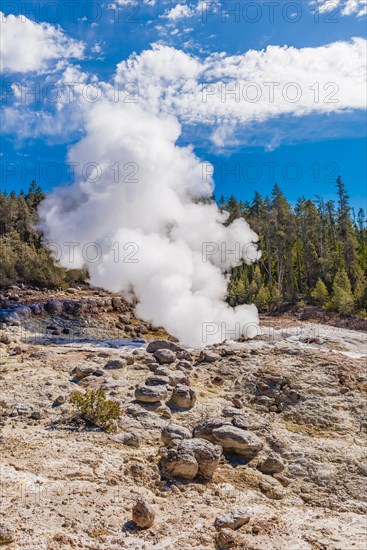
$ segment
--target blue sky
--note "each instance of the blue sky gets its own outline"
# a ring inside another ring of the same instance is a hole
[[[2,187],[8,190],[25,188],[34,175],[45,189],[70,181],[65,163],[69,151],[87,132],[85,119],[77,99],[74,104],[63,101],[50,103],[40,96],[35,102],[30,93],[25,98],[18,95],[39,84],[43,91],[47,83],[88,82],[102,88],[113,85],[115,76],[126,88],[126,83],[138,83],[136,96],[145,109],[152,109],[159,116],[175,116],[182,128],[177,144],[191,146],[200,159],[214,163],[215,196],[235,194],[239,198],[250,200],[255,190],[267,195],[276,181],[292,202],[300,195],[311,197],[318,193],[328,199],[334,196],[334,181],[339,173],[348,186],[352,206],[366,207],[366,123],[364,77],[362,73],[363,43],[352,43],[353,38],[364,39],[366,30],[365,0],[302,0],[298,2],[194,2],[163,0],[79,2],[72,14],[66,2],[58,0],[59,9],[40,2],[23,2],[1,2],[4,15],[15,15],[3,19],[2,45],[5,49],[2,68]],[[290,82],[296,82],[302,94],[302,100],[284,103],[284,97],[278,93],[270,106],[268,99],[269,87],[264,87],[264,82],[279,80],[282,91],[288,70]],[[244,82],[257,82],[265,104],[245,101],[242,94],[238,103],[230,96],[231,86],[239,85],[242,93]],[[215,93],[210,92],[206,104],[202,100],[202,88],[214,84]],[[336,42],[340,43],[331,50],[325,47]],[[16,33],[16,46],[9,35]],[[224,102],[220,86],[225,86]],[[313,105],[317,92],[319,105]],[[132,63],[121,66],[129,57]],[[18,94],[10,93],[10,85]],[[153,57],[143,54],[153,51]],[[23,12],[28,21],[20,18]]]

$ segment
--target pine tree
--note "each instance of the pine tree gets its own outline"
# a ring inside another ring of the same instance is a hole
[[[349,279],[346,270],[342,269],[336,275],[333,284],[333,291],[332,298],[330,304],[330,308],[342,314],[347,314],[352,313],[354,305],[354,301],[352,291],[351,284]]]
[[[314,288],[311,292],[311,298],[315,301],[317,305],[324,306],[327,302],[329,299],[329,293],[326,286],[323,281],[319,278]]]
[[[255,298],[254,302],[255,304],[261,312],[265,312],[269,310],[271,299],[270,291],[269,291],[268,287],[263,284],[262,284],[259,289]]]

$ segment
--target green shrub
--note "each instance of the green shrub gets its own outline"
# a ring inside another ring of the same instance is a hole
[[[106,394],[102,389],[87,391],[83,393],[77,390],[72,392],[69,399],[78,409],[79,415],[84,419],[97,425],[102,428],[107,432],[115,431],[116,427],[116,422],[121,415],[121,411],[118,405],[113,401],[107,399]]]

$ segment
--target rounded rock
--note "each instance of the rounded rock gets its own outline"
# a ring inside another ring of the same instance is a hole
[[[167,398],[168,394],[167,395],[167,390],[165,386],[150,386],[140,385],[135,390],[135,399],[143,403],[154,403],[159,402]]]
[[[188,386],[179,384],[175,387],[170,400],[172,404],[179,409],[189,409],[193,407],[196,401],[196,394],[194,390]]]
[[[178,445],[183,439],[191,439],[192,435],[190,430],[182,426],[175,424],[171,424],[163,428],[161,435],[162,440],[164,444],[168,447],[174,447]]]
[[[132,517],[133,521],[139,528],[144,529],[150,528],[153,524],[155,519],[155,512],[152,506],[144,501],[142,498],[139,498],[134,506],[132,513]]]
[[[263,443],[261,439],[251,432],[243,430],[231,425],[224,425],[213,430],[212,434],[216,442],[223,447],[224,451],[232,452],[245,457],[246,459],[251,460],[263,447]]]
[[[176,359],[176,354],[172,351],[168,349],[158,349],[154,354],[154,356],[160,364],[169,364],[173,363]]]

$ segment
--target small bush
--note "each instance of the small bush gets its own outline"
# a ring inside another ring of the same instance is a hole
[[[102,428],[107,432],[113,432],[116,428],[116,422],[121,415],[121,411],[118,405],[111,400],[108,400],[104,391],[100,389],[98,390],[93,390],[83,393],[79,391],[73,391],[70,396],[69,401],[78,407],[79,414],[82,418],[95,424]]]

